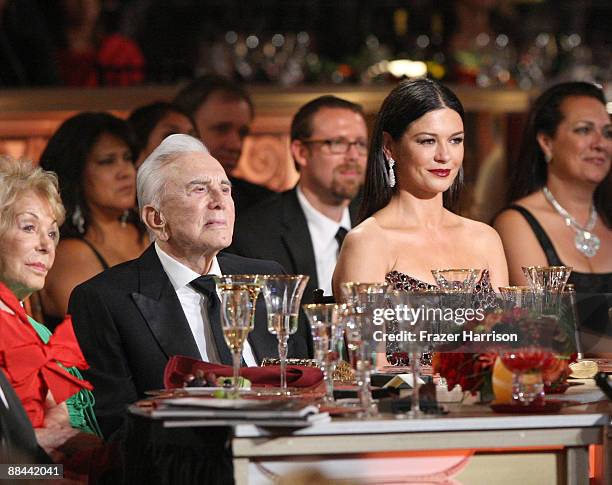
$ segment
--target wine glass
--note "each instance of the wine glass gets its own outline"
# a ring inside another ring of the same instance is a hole
[[[333,374],[339,359],[343,343],[344,315],[346,309],[345,305],[328,303],[330,304],[311,304],[303,305],[304,311],[310,322],[313,339],[315,357],[319,364],[324,374],[324,379],[326,386],[325,402],[330,403],[334,403],[333,388]]]
[[[522,269],[528,281],[529,285],[533,290],[535,295],[537,310],[543,315],[557,315],[559,311],[560,298],[572,270],[572,267],[566,266],[523,266]]]
[[[421,330],[430,333],[434,332],[434,326],[435,322],[428,319],[427,315],[422,312],[415,317],[416,313],[411,313],[406,310],[412,308],[416,309],[420,307],[426,308],[431,306],[433,295],[429,292],[411,292],[400,290],[389,290],[388,295],[390,305],[393,309],[402,310],[396,312],[396,325],[398,333],[408,332],[414,335],[420,335]],[[412,375],[412,404],[410,410],[405,416],[412,418],[418,418],[424,415],[420,408],[419,384],[420,378],[419,379],[422,352],[425,350],[426,344],[415,338],[405,340],[399,343],[403,352],[407,352],[409,357],[410,371]]]
[[[225,285],[240,285],[249,291],[250,299],[252,304],[251,311],[250,322],[251,330],[254,329],[255,321],[255,316],[256,302],[268,276],[267,275],[253,274],[241,274],[237,275],[229,275],[213,276],[217,286],[217,290]]]
[[[290,335],[294,334],[298,328],[298,318],[300,303],[304,290],[309,279],[308,275],[268,275],[263,288],[263,292],[267,310],[268,331],[277,336],[280,365],[280,387],[282,393],[286,393],[287,389],[286,373],[287,343]]]
[[[229,347],[233,358],[233,387],[229,397],[235,398],[239,397],[240,384],[239,379],[240,375],[241,357],[244,342],[252,329],[251,324],[251,315],[253,304],[250,294],[249,288],[245,285],[238,284],[234,285],[230,284],[222,284],[217,287],[217,292],[221,302],[221,314],[222,326],[225,340]]]
[[[377,341],[375,334],[380,329],[375,320],[375,310],[387,307],[387,297],[388,285],[384,283],[368,283],[346,282],[341,284],[341,291],[347,306],[346,318],[345,322],[348,347],[351,363],[356,370],[357,383],[359,387],[359,397],[364,417],[370,417],[378,414],[378,409],[371,396],[371,371],[376,362],[377,354],[384,353],[384,345]]]

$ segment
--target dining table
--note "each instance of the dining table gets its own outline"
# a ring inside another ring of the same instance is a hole
[[[316,422],[309,427],[266,427],[247,422],[240,422],[231,427],[230,441],[234,480],[237,485],[256,485],[271,484],[280,477],[304,469],[316,469],[328,477],[363,483],[460,483],[606,485],[612,482],[612,403],[591,379],[574,380],[565,394],[546,396],[553,402],[560,401],[560,409],[543,413],[514,408],[497,413],[488,405],[469,399],[444,405],[444,413],[412,418],[405,414],[381,413],[377,416],[362,418],[356,413],[336,415],[329,421]],[[191,432],[208,427],[207,420],[190,420],[152,419],[156,425],[171,431],[185,430]],[[132,414],[146,417],[146,410],[132,408]]]

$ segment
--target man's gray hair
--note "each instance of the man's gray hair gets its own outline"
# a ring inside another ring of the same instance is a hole
[[[144,161],[140,167],[137,174],[137,197],[139,209],[142,210],[147,204],[159,209],[164,194],[166,183],[166,178],[164,174],[164,168],[175,160],[182,154],[196,152],[209,153],[204,144],[199,140],[189,135],[183,134],[174,134],[165,138],[161,143]]]

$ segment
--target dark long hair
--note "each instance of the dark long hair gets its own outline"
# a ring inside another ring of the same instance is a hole
[[[553,138],[563,118],[560,106],[567,97],[582,96],[594,98],[605,106],[606,100],[602,90],[593,84],[585,82],[567,82],[553,86],[541,94],[532,104],[523,133],[518,160],[510,166],[509,177],[508,202],[512,202],[540,189],[547,183],[547,165],[544,154],[537,140],[537,136],[540,132]],[[610,172],[605,179],[597,188],[594,195],[595,207],[605,223],[609,228],[612,223],[612,177]]]
[[[147,146],[151,133],[162,119],[166,117],[168,114],[175,113],[179,114],[187,118],[190,122],[195,132],[198,132],[195,123],[191,116],[184,110],[175,104],[163,101],[159,101],[139,107],[132,111],[127,120],[134,132],[138,146],[139,155]]]
[[[371,140],[366,172],[363,201],[360,210],[360,221],[365,219],[388,204],[392,196],[398,189],[397,185],[393,188],[389,187],[388,180],[387,161],[383,151],[384,138],[382,133],[387,132],[395,141],[400,139],[412,123],[430,111],[446,108],[456,111],[464,121],[464,109],[458,98],[450,89],[435,81],[428,79],[415,79],[400,82],[389,94],[383,102],[377,117]],[[463,169],[461,168],[453,184],[444,194],[444,206],[452,210],[457,202],[463,179]]]
[[[82,178],[86,161],[89,154],[101,135],[107,133],[115,136],[127,144],[135,161],[137,154],[135,138],[131,129],[127,122],[107,113],[83,112],[65,120],[49,140],[47,145],[40,158],[40,164],[44,169],[55,172],[58,177],[61,197],[66,209],[66,219],[60,230],[62,237],[83,238],[82,234],[72,220],[77,206],[79,206],[84,219],[84,232],[91,225],[91,216],[87,205],[84,199]],[[127,221],[133,223],[143,232],[137,214],[131,212]]]

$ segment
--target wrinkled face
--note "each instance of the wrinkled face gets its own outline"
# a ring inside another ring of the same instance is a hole
[[[231,244],[234,221],[234,205],[231,193],[231,185],[220,163],[208,154],[195,152],[182,154],[172,163],[166,167],[164,175],[167,181],[160,209],[165,222],[163,233],[158,239],[166,244],[172,254],[191,260],[200,255],[215,253]]]
[[[106,211],[108,210],[122,212],[135,206],[136,182],[136,171],[134,166],[131,152],[127,144],[115,136],[108,133],[103,133],[92,147],[85,164],[83,175],[83,190],[86,201],[90,207]]]
[[[551,138],[545,135],[539,135],[538,139],[544,152],[552,157],[548,171],[563,179],[567,179],[593,185],[597,185],[603,181],[610,170],[612,150],[612,128],[609,116],[603,104],[594,98],[583,96],[567,97],[560,105],[560,109],[563,115],[563,119],[558,125],[555,135]]]
[[[448,108],[442,108],[427,113],[413,122],[396,142],[386,133],[384,133],[385,146],[384,150],[386,155],[392,157],[396,161],[395,170],[398,187],[409,192],[418,197],[428,198],[444,192],[450,188],[461,167],[464,154],[464,128],[462,119],[456,111]]]
[[[43,288],[46,276],[54,261],[55,255],[55,248],[59,238],[59,230],[50,203],[43,197],[34,191],[29,191],[20,196],[13,205],[14,219],[8,230],[0,238],[0,280],[21,300],[33,293]]]
[[[324,198],[331,198],[337,201],[355,198],[363,182],[367,157],[367,127],[364,119],[360,114],[350,110],[341,108],[322,108],[311,118],[312,134],[309,140],[298,141],[294,149],[294,157],[300,168],[300,183],[304,184]],[[348,147],[348,151],[340,154],[338,145]]]
[[[191,121],[187,116],[177,112],[168,112],[157,124],[150,133],[147,144],[140,154],[136,163],[136,169],[140,166],[146,157],[168,136],[175,134],[187,134],[191,136],[198,137],[196,130]]]
[[[244,139],[249,134],[252,118],[249,104],[244,99],[228,98],[226,94],[220,91],[211,93],[204,103],[199,107],[194,116],[200,137],[212,156],[219,161],[228,174],[235,168],[241,155]]]

